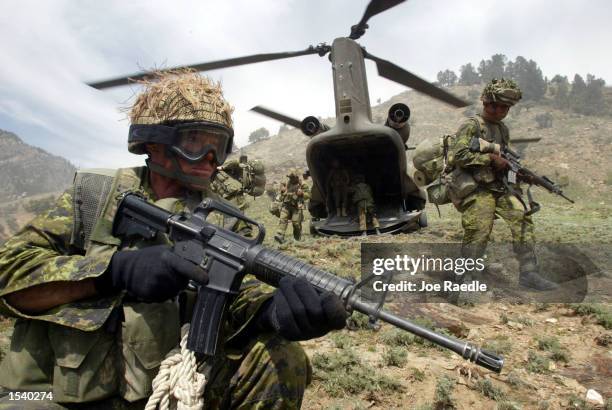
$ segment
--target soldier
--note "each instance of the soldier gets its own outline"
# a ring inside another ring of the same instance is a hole
[[[508,162],[499,155],[499,147],[505,147],[509,142],[509,130],[502,121],[508,113],[511,106],[515,105],[522,97],[521,91],[513,80],[494,80],[486,85],[481,95],[483,106],[482,114],[468,120],[460,126],[449,152],[449,165],[459,168],[472,175],[477,184],[477,189],[465,197],[454,200],[458,210],[462,213],[462,224],[464,231],[462,249],[464,256],[477,257],[483,256],[491,232],[496,214],[504,219],[510,228],[513,240],[513,248],[520,263],[520,273],[519,282],[522,286],[540,290],[549,290],[558,286],[539,275],[536,257],[534,251],[534,226],[531,217],[525,214],[525,210],[518,198],[510,191],[520,189],[504,183],[504,176],[509,166]],[[470,143],[475,136],[479,137],[487,147],[481,147],[481,152],[472,152],[469,147]]]
[[[196,73],[182,72],[160,75],[159,82],[148,82],[131,109],[128,148],[134,154],[147,154],[146,167],[106,170],[78,171],[73,188],[61,195],[54,208],[38,216],[0,249],[0,313],[16,318],[10,349],[0,365],[0,385],[6,391],[30,391],[51,392],[54,402],[19,401],[19,408],[64,408],[59,403],[86,403],[87,408],[143,408],[161,361],[180,339],[179,326],[190,318],[189,306],[195,295],[186,288],[188,280],[183,274],[197,270],[205,282],[208,273],[175,255],[165,236],[125,244],[111,234],[120,193],[137,190],[149,200],[172,212],[192,209],[205,197],[216,197],[210,191],[208,180],[230,151],[233,138],[231,108],[223,97],[221,87]],[[305,388],[311,378],[311,368],[303,349],[295,341],[317,337],[345,325],[346,314],[339,299],[331,294],[319,294],[307,281],[284,278],[271,294],[259,283],[246,284],[230,305],[221,337],[221,353],[200,363],[207,376],[202,400],[206,408],[299,408]],[[0,399],[0,408],[14,408],[16,403],[7,396]]]
[[[328,199],[330,195],[333,199],[333,203],[335,207],[335,215],[345,217],[347,216],[348,191],[350,182],[349,172],[345,168],[340,166],[340,162],[336,159],[334,159],[331,164],[332,167],[328,176],[326,186],[326,190]]]
[[[357,209],[359,217],[359,226],[363,236],[367,236],[367,221],[370,220],[375,230],[376,234],[380,235],[380,226],[376,215],[376,211],[373,194],[370,186],[366,183],[363,175],[357,174],[355,177],[355,183],[351,190],[352,192],[352,201]]]
[[[296,169],[291,169],[287,175],[287,180],[280,186],[280,200],[281,206],[279,228],[274,238],[278,243],[283,243],[285,239],[285,234],[289,220],[291,220],[293,228],[293,238],[298,241],[301,240],[301,236],[303,217],[303,211],[306,201],[310,198],[308,186],[300,180],[299,171]]]
[[[247,155],[242,152],[238,161],[234,160],[229,161],[223,166],[219,167],[212,183],[213,192],[220,194],[225,199],[235,204],[243,212],[248,208],[248,204],[246,200],[246,195],[259,196],[263,194],[265,185],[265,176],[263,164],[258,160],[249,161]]]
[[[245,197],[243,189],[243,184],[239,181],[235,179],[222,169],[218,169],[218,170],[211,182],[211,190],[215,193],[219,195],[224,199],[230,202],[243,212],[249,207]]]

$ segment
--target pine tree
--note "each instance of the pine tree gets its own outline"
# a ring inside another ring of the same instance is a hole
[[[507,57],[502,54],[495,54],[488,60],[481,60],[478,68],[478,72],[483,82],[488,82],[495,78],[496,79],[500,79],[504,77],[505,65],[506,65]]]
[[[472,85],[479,84],[481,80],[473,65],[470,63],[465,64],[460,67],[460,72],[459,85],[471,86]]]
[[[450,87],[456,84],[457,80],[457,76],[454,71],[447,69],[448,70],[438,72],[437,77],[438,83],[442,86],[446,87]]]
[[[585,100],[587,91],[587,87],[585,81],[579,74],[575,74],[571,89],[570,96],[569,94],[570,102],[569,100],[571,110],[577,113],[584,113]]]

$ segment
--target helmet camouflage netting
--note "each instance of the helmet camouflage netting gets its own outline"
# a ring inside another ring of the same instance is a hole
[[[144,87],[143,91],[138,95],[135,102],[129,111],[129,118],[132,125],[163,124],[170,124],[180,122],[208,122],[225,127],[232,131],[232,116],[233,109],[224,98],[221,84],[210,79],[190,69],[186,69],[155,74],[155,79],[139,81]],[[144,144],[139,142],[129,143],[128,150],[136,154],[144,154]]]
[[[493,79],[486,85],[481,94],[481,100],[485,103],[499,102],[513,106],[522,98],[522,94],[517,84],[513,80],[503,79]]]

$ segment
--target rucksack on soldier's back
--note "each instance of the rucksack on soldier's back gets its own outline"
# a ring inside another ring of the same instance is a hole
[[[444,205],[452,202],[456,205],[477,188],[477,184],[470,172],[460,168],[452,168],[448,166],[448,152],[456,135],[447,134],[441,137],[428,139],[417,145],[413,158],[413,164],[417,171],[414,174],[415,183],[420,186],[427,186],[428,201],[436,205]],[[481,125],[477,118],[473,117],[469,119],[477,124],[476,134],[480,139]]]
[[[249,173],[251,181],[250,182],[249,187],[247,187],[247,193],[255,197],[263,195],[265,191],[266,179],[265,172],[265,168],[262,162],[258,160],[249,161]]]
[[[454,136],[452,135],[445,135],[438,138],[429,138],[417,145],[413,158],[413,163],[416,170],[413,177],[416,184],[420,186],[427,186],[428,201],[437,205],[443,205],[451,202],[448,190],[448,185],[446,179],[443,173],[447,165],[447,152]]]

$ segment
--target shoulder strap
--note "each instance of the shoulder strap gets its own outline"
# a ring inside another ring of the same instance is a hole
[[[470,120],[475,123],[476,127],[476,137],[480,139],[482,134],[482,126],[481,121],[479,117],[473,116],[474,117],[470,117]]]
[[[75,177],[73,201],[74,214],[71,244],[81,249],[88,250],[91,241],[118,247],[120,240],[112,236],[112,224],[116,211],[118,194],[130,190],[136,190],[140,188],[143,168],[129,168],[116,170],[106,169],[89,169],[78,171]]]
[[[103,212],[107,197],[109,196],[117,170],[105,169],[84,169],[76,172],[73,185],[73,223],[70,244],[80,249],[86,249],[86,245],[89,241],[95,222]]]

